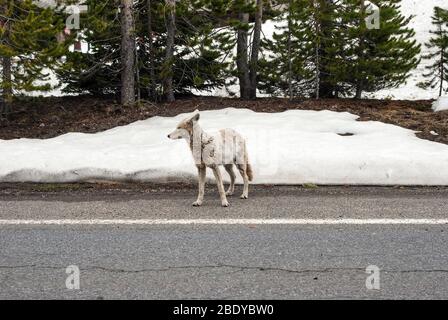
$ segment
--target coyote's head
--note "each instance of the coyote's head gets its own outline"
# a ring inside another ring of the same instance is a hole
[[[200,116],[198,109],[192,115],[185,119],[180,122],[177,126],[176,130],[175,130],[169,134],[168,133],[168,138],[175,140],[176,139],[190,139],[193,135],[193,130],[196,123],[199,120]]]

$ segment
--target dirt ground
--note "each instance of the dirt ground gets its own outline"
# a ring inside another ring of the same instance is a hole
[[[360,121],[380,121],[401,126],[412,130],[419,131],[418,136],[432,141],[448,144],[448,111],[435,113],[431,109],[431,100],[414,101],[333,99],[317,100],[301,100],[291,101],[279,98],[262,98],[252,101],[243,101],[238,99],[211,97],[197,97],[183,98],[171,103],[156,103],[144,102],[135,107],[122,107],[112,98],[96,98],[88,96],[79,97],[57,97],[28,99],[16,102],[13,107],[13,111],[7,120],[0,120],[0,139],[33,138],[51,138],[69,132],[75,132],[94,133],[148,118],[154,116],[173,116],[181,113],[193,111],[197,108],[201,110],[219,109],[228,107],[241,108],[248,108],[258,112],[280,112],[291,109],[346,111],[360,116]]]

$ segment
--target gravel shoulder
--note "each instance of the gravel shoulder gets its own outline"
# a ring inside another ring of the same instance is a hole
[[[300,186],[252,186],[249,200],[242,200],[237,196],[242,186],[237,186],[237,195],[229,198],[230,208],[221,208],[215,186],[208,186],[204,205],[199,208],[191,207],[196,197],[196,187],[192,185],[136,185],[78,185],[74,184],[49,192],[46,185],[30,185],[10,186],[0,185],[0,210],[2,219],[163,219],[233,218],[254,218],[258,219],[283,218],[317,219],[322,218],[336,219],[343,218],[447,218],[448,206],[448,188],[435,188],[343,187],[322,187],[308,188]]]

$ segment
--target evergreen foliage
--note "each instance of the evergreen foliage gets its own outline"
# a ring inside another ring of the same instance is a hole
[[[362,92],[372,92],[387,88],[396,87],[405,82],[419,62],[420,47],[414,38],[415,32],[408,27],[411,17],[404,17],[399,10],[400,0],[381,0],[373,1],[380,9],[380,29],[368,29],[366,21],[369,3],[359,0],[284,0],[284,5],[291,8],[278,20],[286,20],[287,24],[280,28],[280,32],[275,33],[272,41],[266,41],[265,46],[269,52],[263,61],[263,89],[268,93],[293,97],[298,96],[328,98],[328,97],[351,96],[361,97]]]
[[[437,87],[439,90],[439,97],[445,92],[448,93],[448,10],[445,10],[439,7],[435,7],[432,21],[435,30],[431,31],[433,36],[425,45],[430,50],[429,54],[423,56],[423,59],[432,62],[432,63],[425,67],[426,72],[423,75],[427,80],[419,84],[422,88],[431,88],[433,89]]]
[[[70,40],[58,41],[58,37],[65,29],[65,17],[62,6],[55,8],[37,6],[32,0],[0,0],[0,57],[6,61],[10,61],[10,70],[5,70],[5,64],[3,64],[2,73],[12,72],[10,80],[0,77],[0,84],[4,92],[11,91],[15,93],[26,91],[47,91],[52,89],[49,70],[53,69],[59,62],[59,58],[66,53]]]

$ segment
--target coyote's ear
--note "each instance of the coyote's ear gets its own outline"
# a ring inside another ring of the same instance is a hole
[[[199,111],[197,110],[195,110],[194,114],[191,119],[193,121],[198,121],[200,117]]]

